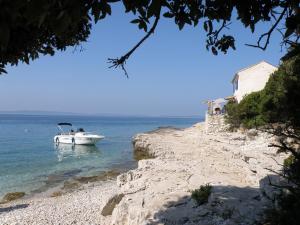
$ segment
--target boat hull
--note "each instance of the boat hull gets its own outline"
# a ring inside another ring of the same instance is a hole
[[[94,145],[99,141],[105,137],[99,135],[85,136],[67,135],[56,135],[54,138],[54,142],[58,144],[61,143],[66,144],[83,145]]]

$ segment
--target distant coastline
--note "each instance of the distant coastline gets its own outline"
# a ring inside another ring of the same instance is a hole
[[[43,116],[93,116],[98,117],[96,116],[103,117],[127,117],[146,118],[144,117],[153,118],[198,118],[202,120],[204,120],[204,116],[200,116],[204,113],[199,113],[199,115],[147,115],[139,114],[135,115],[131,114],[125,114],[105,113],[86,113],[66,112],[53,111],[25,110],[17,110],[15,111],[0,111],[0,115],[14,115]]]

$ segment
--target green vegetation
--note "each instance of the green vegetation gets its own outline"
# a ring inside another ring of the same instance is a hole
[[[226,118],[227,122],[231,125],[232,128],[237,128],[241,126],[245,127],[246,128],[251,128],[261,126],[265,124],[265,123],[264,119],[261,113],[261,106],[260,102],[263,100],[262,92],[254,92],[245,97],[244,98],[238,105],[235,101],[231,101],[225,106],[226,108],[227,114]]]
[[[210,195],[212,190],[212,186],[209,184],[205,184],[207,185],[201,185],[199,189],[196,189],[190,192],[192,193],[191,196],[192,199],[195,200],[198,205],[201,205],[208,202],[208,199]]]
[[[283,165],[285,170],[288,170],[290,167],[295,161],[296,160],[294,156],[292,155],[289,156],[289,157],[284,160],[284,164]]]
[[[271,126],[271,128],[267,129],[278,137],[278,144],[273,145],[278,148],[278,152],[284,152],[290,155],[284,162],[283,168],[280,176],[286,181],[286,185],[274,185],[280,190],[280,194],[276,197],[277,205],[271,212],[266,224],[275,225],[294,225],[299,224],[300,218],[299,210],[300,208],[300,115],[300,91],[300,55],[298,50],[296,49],[288,53],[288,57],[284,57],[282,64],[264,89],[265,96],[260,104],[262,105],[261,112],[263,116],[269,125],[276,123],[276,126]]]
[[[227,114],[226,119],[233,129],[241,126],[247,128],[256,128],[260,126],[272,123],[292,123],[299,127],[300,125],[300,106],[299,102],[300,96],[300,56],[294,56],[294,57],[284,62],[274,74],[270,78],[265,87],[262,91],[252,93],[243,98],[243,100],[238,104],[232,101],[226,105]]]
[[[64,193],[60,191],[56,191],[54,192],[49,196],[52,197],[58,197],[63,195]]]
[[[79,183],[75,181],[68,180],[66,181],[65,181],[63,186],[62,189],[67,190],[75,190],[79,188],[80,186],[80,184]]]
[[[74,178],[75,182],[78,182],[84,184],[93,182],[104,181],[110,180],[116,178],[119,174],[120,176],[121,171],[117,169],[115,169],[111,170],[102,172],[95,176],[90,176],[78,177]]]
[[[229,100],[227,104],[225,106],[226,115],[225,117],[225,121],[230,125],[231,129],[239,128],[241,124],[240,117],[239,109],[238,104],[234,101],[236,100]]]
[[[249,128],[263,126],[263,129],[271,133],[277,137],[277,143],[271,145],[277,147],[279,152],[284,152],[290,155],[284,162],[282,170],[278,175],[285,179],[285,184],[270,184],[279,189],[280,194],[276,195],[274,208],[267,213],[266,225],[299,225],[300,217],[299,211],[300,207],[300,114],[300,60],[299,47],[297,47],[287,54],[279,68],[271,77],[265,87],[262,91],[250,94],[243,99],[239,104],[230,101],[226,106],[228,114],[226,118],[227,122],[234,128],[244,127]]]
[[[1,202],[1,203],[5,203],[21,198],[25,196],[25,192],[13,192],[11,193],[7,193],[3,198]]]

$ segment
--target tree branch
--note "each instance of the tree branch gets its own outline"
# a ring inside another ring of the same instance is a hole
[[[128,52],[126,54],[119,58],[108,58],[108,63],[111,63],[112,65],[108,67],[111,68],[116,68],[121,67],[121,68],[124,72],[127,78],[129,78],[128,74],[125,68],[126,61],[128,60],[128,59],[141,44],[149,38],[151,34],[153,34],[157,26],[158,22],[160,18],[160,15],[157,15],[153,24],[151,28],[143,38]]]
[[[272,33],[279,23],[283,17],[286,12],[287,12],[287,8],[288,8],[286,5],[285,7],[278,18],[275,23],[270,29],[269,31],[261,35],[259,39],[258,40],[256,45],[250,44],[246,44],[246,46],[248,46],[263,49],[261,50],[266,50],[267,47],[269,43],[271,35],[272,35]],[[265,43],[262,47],[261,42],[264,37],[266,37],[267,38]]]
[[[228,26],[232,23],[228,23],[228,25],[226,20],[223,20],[223,22],[219,29],[213,32],[214,37],[217,39],[221,31],[225,28],[229,29],[228,28]]]
[[[292,148],[287,146],[287,144],[282,141],[280,141],[280,143],[281,145],[274,144],[270,144],[269,147],[276,147],[284,151],[285,152],[289,151],[290,152],[291,152],[293,156],[299,160],[300,160],[300,156],[299,153],[295,152],[297,151]]]
[[[279,163],[274,157],[271,157],[272,160],[275,161],[276,164],[282,167],[285,165]]]
[[[294,192],[294,188],[292,186],[288,185],[281,185],[272,183],[272,182],[269,176],[266,177],[268,177],[269,185],[276,188],[282,189],[286,189],[292,192]]]

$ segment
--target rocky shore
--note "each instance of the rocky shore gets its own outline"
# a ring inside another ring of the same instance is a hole
[[[232,133],[223,131],[207,132],[202,122],[190,128],[185,129],[163,128],[147,133],[136,135],[133,139],[135,151],[145,159],[138,161],[138,167],[118,176],[116,181],[97,182],[89,183],[83,189],[59,196],[19,200],[0,205],[0,224],[6,225],[18,224],[22,225],[29,224],[99,224],[103,225],[116,224],[126,225],[159,224],[183,224],[188,225],[197,224],[206,225],[252,224],[260,220],[264,211],[271,203],[272,196],[276,190],[269,186],[269,181],[278,182],[279,178],[269,170],[278,171],[286,155],[276,155],[276,149],[268,147],[269,143],[274,141],[270,135],[253,131]],[[212,186],[212,192],[206,204],[198,206],[191,197],[191,191],[207,183]]]

